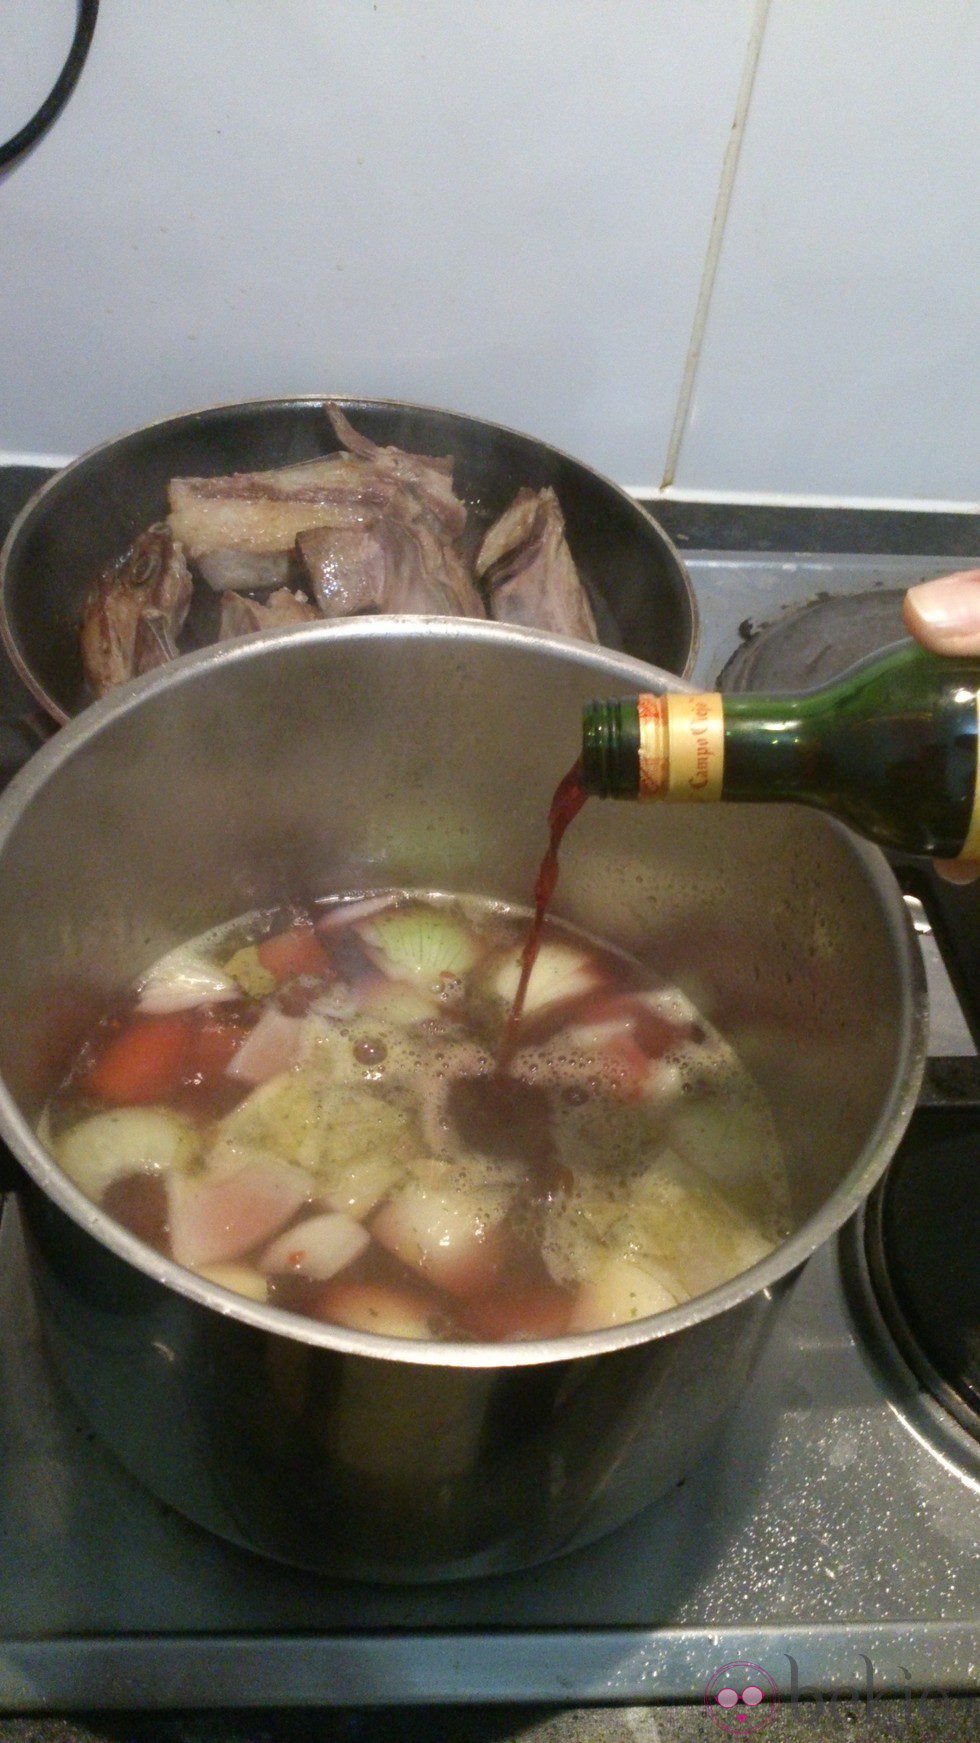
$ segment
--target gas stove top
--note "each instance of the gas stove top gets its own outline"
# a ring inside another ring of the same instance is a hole
[[[953,1389],[933,1397],[926,1370],[950,1354],[931,1334],[929,1276],[946,1281],[901,1240],[939,1178],[967,1224],[980,1141],[980,1009],[980,890],[945,887],[919,866],[896,864],[925,953],[932,1002],[930,1066],[924,1098],[881,1195],[806,1267],[784,1309],[753,1381],[720,1444],[668,1497],[604,1542],[522,1575],[410,1590],[339,1584],[267,1563],[205,1534],[153,1500],[97,1443],[45,1368],[32,1312],[16,1205],[7,1201],[0,1236],[0,1709],[543,1701],[565,1704],[700,1700],[716,1670],[737,1663],[761,1667],[782,1694],[980,1690],[980,1444],[975,1437],[969,1373],[952,1363]],[[900,593],[912,580],[966,563],[980,536],[963,518],[766,511],[673,504],[654,507],[687,560],[703,614],[696,682],[711,688],[739,650],[757,648],[756,631],[812,599]],[[8,778],[47,732],[10,669],[0,669],[0,776]],[[0,529],[45,474],[29,468],[0,469]],[[898,1305],[880,1285],[882,1227],[898,1227]]]

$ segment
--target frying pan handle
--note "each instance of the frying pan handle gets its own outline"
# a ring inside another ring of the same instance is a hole
[[[0,1195],[15,1191],[19,1188],[23,1178],[20,1166],[11,1152],[4,1144],[0,1143]]]

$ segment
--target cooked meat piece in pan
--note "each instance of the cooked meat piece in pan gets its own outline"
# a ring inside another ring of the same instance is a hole
[[[476,571],[486,590],[490,615],[495,619],[597,642],[598,637],[593,613],[566,540],[562,513],[553,490],[522,490],[485,536],[476,560]]]
[[[311,592],[326,617],[373,612],[485,617],[484,605],[453,543],[424,506],[406,492],[399,492],[372,526],[344,529],[323,527],[299,534],[297,548]]]
[[[410,453],[393,446],[380,446],[356,431],[336,405],[328,402],[326,410],[337,438],[348,451],[370,464],[376,476],[387,480],[395,487],[406,487],[414,493],[451,537],[456,538],[463,532],[466,522],[466,507],[456,496],[452,487],[453,461],[452,456],[440,457]]]
[[[158,523],[139,536],[127,552],[104,569],[88,593],[83,610],[81,648],[86,677],[97,696],[176,655],[176,641],[191,603],[192,581],[181,546],[165,523]]]
[[[230,639],[266,629],[280,628],[318,620],[319,614],[305,597],[286,588],[272,592],[264,602],[244,597],[231,589],[222,594],[219,633],[219,640]]]
[[[244,590],[280,587],[288,580],[292,548],[299,532],[317,525],[356,526],[376,518],[394,488],[389,481],[375,478],[371,468],[347,455],[334,455],[275,470],[209,478],[175,478],[169,483],[169,525],[204,578],[219,592],[227,588]]]
[[[452,488],[452,460],[406,453],[394,447],[381,447],[355,432],[338,408],[328,404],[327,412],[338,439],[348,451],[276,469],[210,478],[174,478],[169,485],[170,527],[185,548],[189,560],[214,589],[248,591],[283,586],[291,576],[291,554],[298,534],[318,526],[346,530],[373,523],[396,498],[408,491],[426,508],[439,531],[453,539],[463,530],[467,513]]]

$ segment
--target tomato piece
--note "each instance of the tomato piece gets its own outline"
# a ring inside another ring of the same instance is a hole
[[[139,1105],[164,1098],[178,1086],[183,1075],[192,1035],[192,1027],[187,1015],[138,1015],[113,1037],[86,1075],[83,1085],[86,1092],[115,1105]]]
[[[305,974],[322,974],[329,969],[329,960],[311,925],[298,925],[285,932],[266,938],[257,948],[258,957],[262,966],[280,982]]]

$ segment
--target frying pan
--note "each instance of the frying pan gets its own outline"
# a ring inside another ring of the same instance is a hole
[[[92,580],[149,525],[167,514],[167,482],[174,476],[210,476],[289,465],[335,451],[338,445],[320,397],[269,400],[209,408],[157,422],[91,450],[48,481],[23,509],[0,552],[0,634],[17,671],[44,709],[61,724],[91,702],[78,647],[82,604]],[[538,440],[464,415],[388,401],[340,398],[335,400],[357,430],[377,442],[454,458],[454,488],[470,509],[471,538],[491,523],[523,487],[554,489],[563,510],[570,548],[593,604],[601,642],[684,678],[692,669],[698,642],[697,606],[685,568],[672,543],[652,518],[622,490],[584,464]],[[214,634],[206,585],[201,583],[181,646],[202,645]]]

